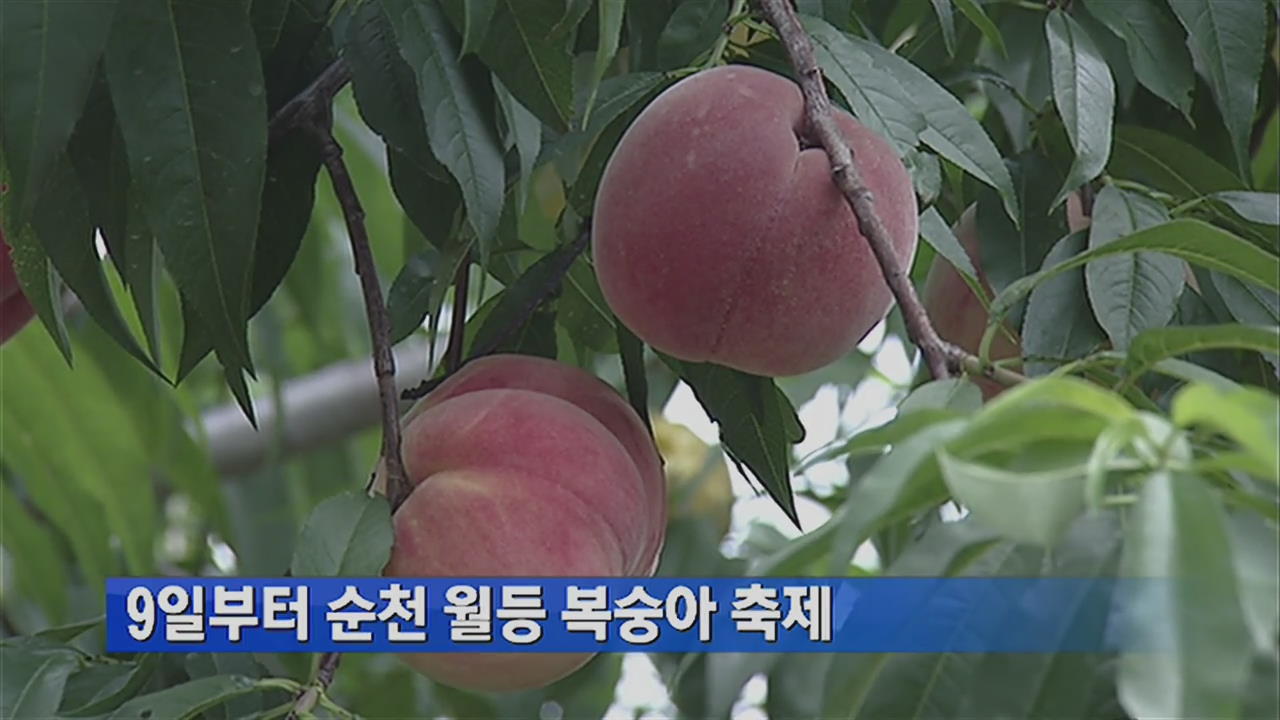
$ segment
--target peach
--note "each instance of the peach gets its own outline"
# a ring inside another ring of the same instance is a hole
[[[936,330],[943,339],[971,353],[977,353],[988,322],[989,315],[979,299],[947,260],[938,256],[929,269],[921,295],[926,310]],[[991,297],[992,291],[981,264],[980,244],[976,221],[976,205],[971,205],[962,213],[953,230],[977,272],[978,279],[985,292]],[[1016,330],[1006,324],[1003,330],[995,336],[990,351],[990,360],[997,361],[1019,357],[1021,353]],[[1090,220],[1083,213],[1079,193],[1072,193],[1067,199],[1067,215],[1069,228],[1073,232],[1088,226]],[[974,378],[985,399],[990,400],[1002,391],[1003,385],[984,378]]]
[[[540,358],[501,354],[472,361],[420,402],[405,420],[403,453],[414,490],[394,515],[395,545],[384,575],[424,577],[491,576],[650,576],[656,567],[665,529],[665,480],[654,443],[640,419],[612,388],[581,370]],[[570,673],[591,658],[589,654],[488,653],[451,654],[409,654],[404,659],[419,672],[445,684],[472,690],[513,690],[544,686]]]
[[[35,310],[21,290],[12,262],[9,246],[4,238],[3,231],[0,229],[0,344],[6,341],[24,327],[35,315]]]
[[[601,179],[593,216],[593,255],[603,295],[620,320],[654,348],[683,360],[714,362],[758,375],[793,375],[817,369],[848,353],[889,311],[893,298],[844,198],[832,181],[828,156],[805,133],[801,89],[786,77],[753,67],[734,65],[699,72],[669,87],[639,114],[616,147]],[[910,176],[889,143],[842,111],[836,111],[836,122],[855,154],[855,164],[872,193],[900,263],[909,267],[917,241],[917,205]]]

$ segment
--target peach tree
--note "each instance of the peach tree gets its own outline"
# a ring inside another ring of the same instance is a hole
[[[57,717],[714,717],[1275,717],[1280,711],[1280,146],[1278,4],[1272,0],[6,0],[0,7],[0,475],[0,717]],[[713,576],[1179,577],[1195,582],[1151,595],[1147,638],[1171,641],[1165,654],[674,654],[525,657],[349,654],[106,654],[101,619],[107,576],[445,576],[470,573]],[[691,465],[665,430],[671,419],[714,427],[718,450],[692,444],[694,475],[721,477],[724,451],[738,495],[678,492],[662,475]]]

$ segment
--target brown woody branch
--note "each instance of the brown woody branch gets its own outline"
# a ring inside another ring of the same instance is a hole
[[[980,370],[983,364],[976,358],[945,342],[936,332],[911,282],[906,269],[894,254],[891,238],[876,210],[873,195],[860,176],[851,150],[836,126],[822,76],[810,38],[801,25],[790,0],[756,0],[768,22],[776,31],[797,74],[804,98],[804,110],[808,131],[827,153],[831,161],[833,180],[850,205],[862,234],[866,239],[902,312],[910,338],[922,351],[926,363],[935,379],[947,378],[974,363]],[[997,370],[990,368],[981,374]]]
[[[350,69],[345,60],[340,58],[333,62],[302,91],[291,99],[274,114],[269,121],[268,132],[269,141],[274,141],[294,128],[310,123],[315,118],[331,114],[333,98],[351,79]]]
[[[398,399],[395,384],[395,361],[391,350],[389,317],[385,306],[364,220],[365,215],[343,157],[342,149],[332,134],[332,114],[330,106],[326,106],[306,126],[320,143],[323,159],[345,219],[354,259],[355,269],[360,281],[373,348],[373,359],[382,411],[382,456],[387,470],[387,496],[393,508],[397,507],[409,493],[410,487],[402,459]]]
[[[390,323],[374,261],[365,221],[365,214],[343,157],[343,151],[333,134],[332,98],[349,79],[349,72],[342,61],[337,61],[324,71],[307,89],[284,106],[271,121],[268,134],[274,138],[296,127],[306,129],[316,140],[346,223],[356,271],[360,281],[371,338],[373,361],[381,407],[382,441],[381,454],[387,477],[386,493],[393,510],[402,503],[411,490],[402,458],[398,396],[395,385],[395,360],[391,351]],[[328,652],[321,655],[314,682],[297,696],[288,718],[308,714],[331,684],[341,658],[340,653]]]

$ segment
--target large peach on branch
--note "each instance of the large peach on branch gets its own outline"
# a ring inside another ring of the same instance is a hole
[[[423,577],[492,576],[647,576],[655,571],[665,532],[665,479],[653,440],[639,417],[611,387],[581,370],[546,359],[501,354],[472,361],[420,402],[405,420],[403,456],[414,489],[394,516],[395,542],[385,575]],[[566,675],[591,659],[587,654],[484,653],[410,654],[405,660],[424,675],[449,685],[472,690],[513,690],[544,686]],[[494,618],[495,634],[502,622]]]
[[[888,312],[893,297],[844,197],[832,181],[829,158],[806,131],[800,87],[783,76],[752,67],[733,65],[696,73],[666,90],[640,113],[618,144],[602,177],[594,208],[592,252],[604,296],[621,321],[656,349],[688,361],[710,361],[760,375],[793,375],[817,369],[848,353]],[[835,121],[854,152],[857,169],[874,196],[876,208],[891,237],[894,253],[902,264],[909,267],[917,241],[917,205],[910,176],[889,142],[838,109]]]

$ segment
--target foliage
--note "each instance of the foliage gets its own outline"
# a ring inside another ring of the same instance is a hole
[[[727,717],[751,677],[768,677],[767,714],[778,717],[1277,717],[1278,527],[1280,520],[1280,132],[1277,3],[1260,0],[798,0],[834,100],[895,143],[911,170],[921,202],[923,242],[911,274],[922,279],[931,262],[951,262],[972,282],[975,271],[946,227],[976,202],[993,335],[1006,315],[1020,331],[1030,380],[986,403],[963,378],[892,389],[893,419],[849,428],[802,458],[803,408],[823,386],[845,396],[885,384],[868,350],[804,378],[767,379],[656,355],[616,322],[581,251],[595,190],[610,152],[641,107],[681,76],[726,61],[791,72],[773,31],[738,0],[35,0],[0,4],[0,221],[40,320],[2,348],[0,509],[3,717],[276,717],[312,676],[303,656],[109,656],[102,654],[102,579],[113,574],[345,574],[378,572],[390,544],[387,506],[360,493],[378,454],[376,431],[341,442],[300,441],[315,419],[278,412],[290,381],[370,350],[340,208],[307,128],[271,120],[336,63],[352,80],[333,100],[335,130],[359,193],[402,359],[425,370],[460,329],[468,356],[501,349],[552,356],[609,378],[647,418],[683,380],[719,427],[725,452],[798,525],[800,501],[831,509],[830,520],[792,539],[765,525],[736,530],[728,557],[705,521],[672,522],[664,574],[1175,575],[1204,580],[1193,594],[1149,597],[1174,623],[1142,630],[1176,639],[1167,656],[1107,655],[653,656],[674,708],[685,717]],[[622,658],[606,655],[551,688],[508,696],[473,696],[420,679],[390,657],[351,655],[316,713],[365,716],[600,717],[613,701]],[[204,410],[231,401],[260,423],[266,449],[251,471],[224,472]],[[1092,222],[1084,232],[1068,233],[1064,200],[1080,190]],[[825,489],[809,479],[815,467],[845,466],[849,480]],[[909,341],[894,314],[883,346]]]

